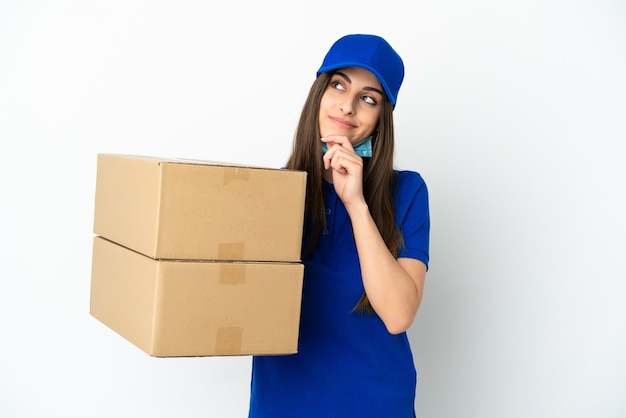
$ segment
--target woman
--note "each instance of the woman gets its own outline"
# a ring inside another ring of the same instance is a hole
[[[404,75],[403,60],[384,39],[376,35],[346,35],[334,43],[324,59],[304,106],[294,140],[294,148],[285,168],[307,171],[308,175],[303,250],[305,273],[298,354],[284,356],[256,356],[253,363],[249,418],[382,418],[408,418],[414,416],[416,376],[410,345],[405,331],[411,326],[421,301],[429,256],[429,216],[427,187],[417,172],[395,170],[393,166],[394,146],[393,111]]]

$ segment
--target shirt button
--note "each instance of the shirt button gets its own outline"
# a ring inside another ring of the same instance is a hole
[[[326,230],[323,230],[323,235],[328,235],[330,231],[328,229],[324,229]]]
[[[332,212],[332,210],[330,208],[326,208],[326,215],[330,215]]]

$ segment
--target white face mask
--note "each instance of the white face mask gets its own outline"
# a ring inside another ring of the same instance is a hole
[[[360,142],[353,147],[356,154],[362,157],[372,157],[372,136],[369,137]],[[324,153],[328,151],[328,147],[326,143],[322,142],[322,148]]]

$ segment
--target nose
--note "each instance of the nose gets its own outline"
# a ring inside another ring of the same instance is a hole
[[[354,102],[354,98],[346,96],[342,102],[340,104],[340,109],[344,114],[348,114],[350,115],[354,113],[354,106],[355,108]]]

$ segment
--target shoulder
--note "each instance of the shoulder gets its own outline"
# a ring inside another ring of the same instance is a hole
[[[427,193],[427,186],[425,181],[421,174],[415,171],[405,170],[396,170],[397,178],[397,193],[399,198],[402,199],[406,197],[411,198],[416,194],[421,193]]]
[[[427,186],[425,181],[421,174],[415,171],[401,170],[396,170],[397,176],[397,181],[395,194],[396,214],[397,220],[402,222],[408,217],[412,217],[417,214],[420,216],[428,216],[429,209],[429,195]]]
[[[396,222],[402,234],[404,242],[404,246],[399,253],[397,257],[403,257],[414,258],[424,262],[427,267],[429,263],[429,249],[430,217],[428,192],[425,180],[418,172],[406,171],[397,171],[397,188],[395,202],[396,206],[395,208]]]

